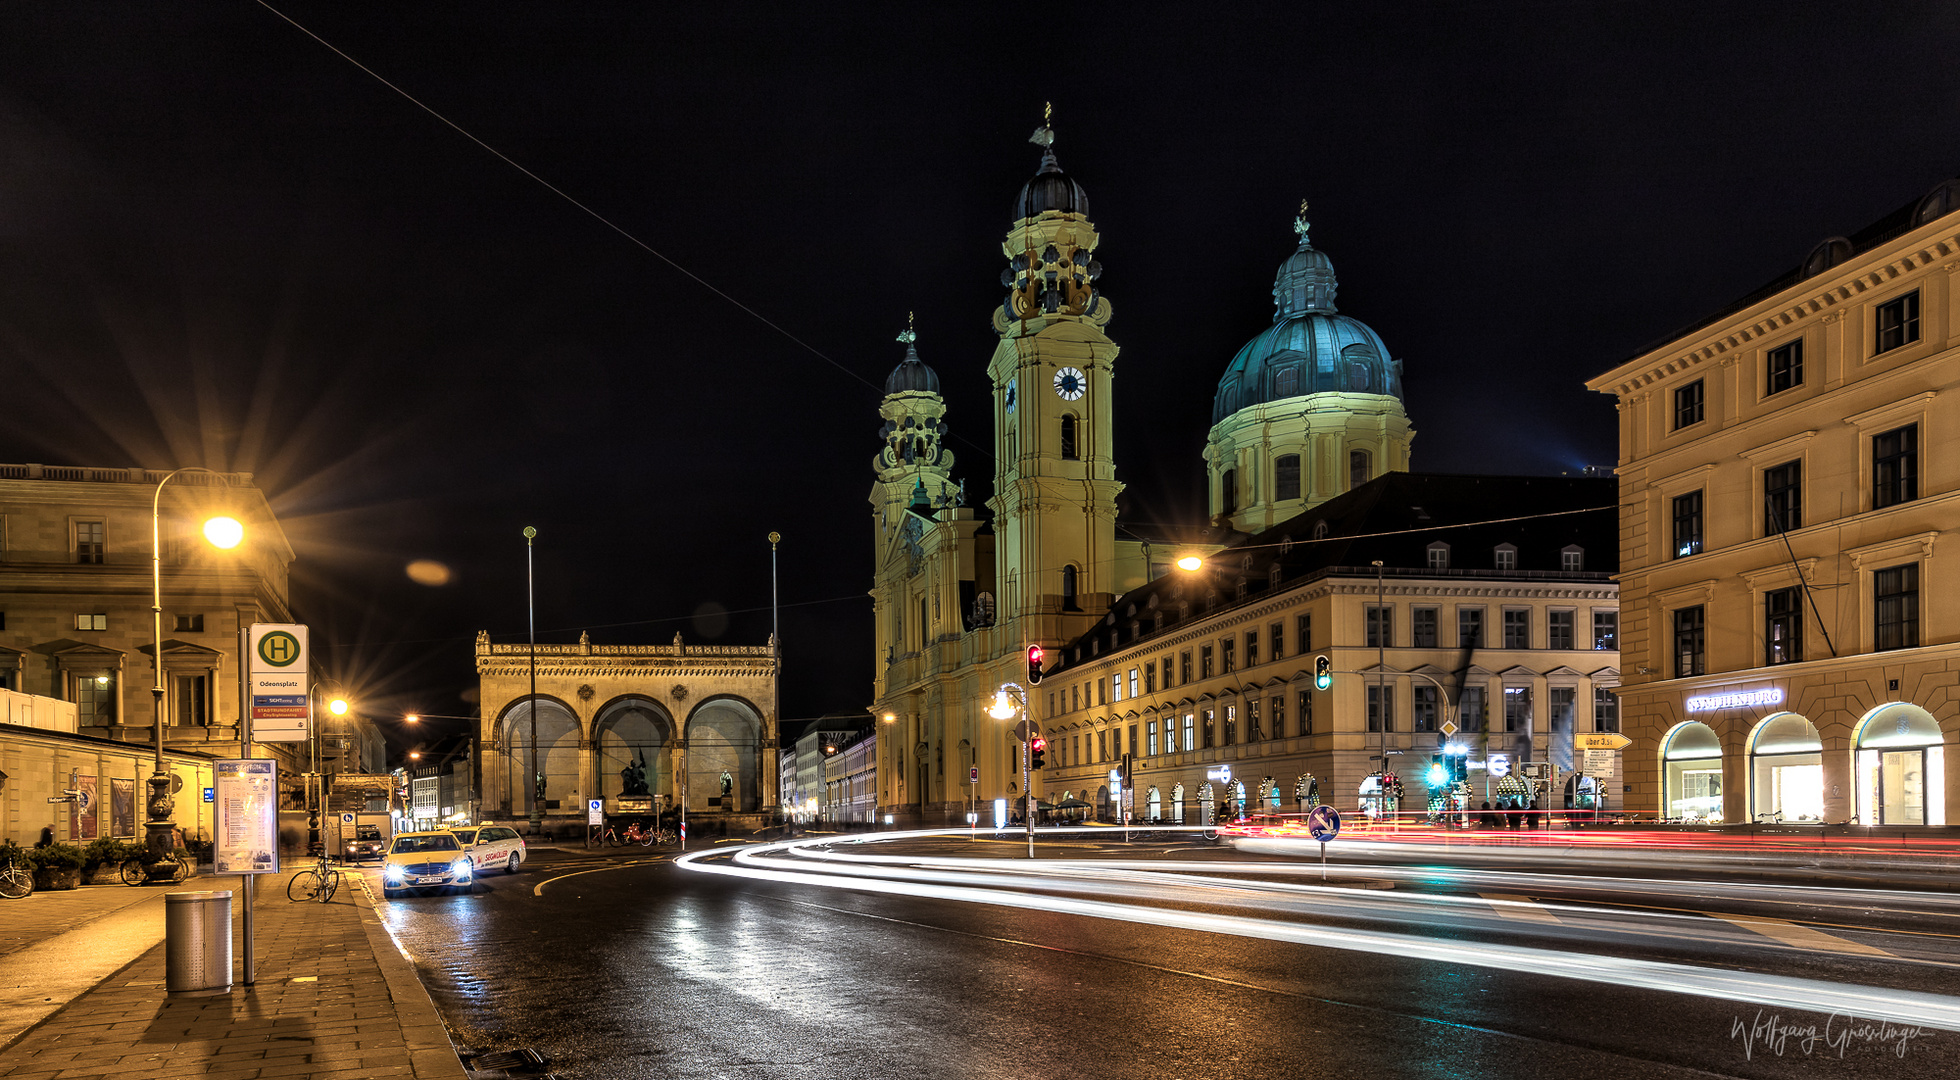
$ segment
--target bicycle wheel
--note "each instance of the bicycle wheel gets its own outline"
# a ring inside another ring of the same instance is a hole
[[[128,859],[121,864],[119,870],[121,879],[126,885],[137,886],[144,884],[147,879],[146,868],[140,859]]]
[[[318,897],[321,903],[329,903],[337,890],[340,875],[338,871],[329,870],[326,875],[324,886]]]
[[[192,875],[192,866],[188,859],[181,853],[173,852],[170,858],[173,865],[170,878],[171,883],[181,883],[187,881]]]
[[[290,902],[302,902],[315,899],[322,887],[321,877],[314,871],[308,870],[297,874],[289,881],[287,892]]]
[[[32,875],[23,870],[11,865],[0,870],[0,898],[17,899],[27,897],[33,890]]]
[[[649,847],[653,846],[656,840],[656,834],[650,830],[641,834],[640,843],[642,847]]]

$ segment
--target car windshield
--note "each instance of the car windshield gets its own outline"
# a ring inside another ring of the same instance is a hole
[[[378,841],[382,839],[378,826],[359,826],[357,830],[356,839],[360,841]]]
[[[459,846],[455,837],[446,833],[438,835],[409,835],[397,837],[391,849],[392,854],[416,853],[459,850]]]
[[[473,829],[458,829],[452,831],[460,843],[467,845],[476,843],[477,830]]]

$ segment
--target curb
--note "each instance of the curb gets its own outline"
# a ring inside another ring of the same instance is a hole
[[[359,876],[356,905],[360,922],[398,1012],[404,1043],[411,1058],[416,1079],[468,1080],[466,1071],[426,987],[421,982],[412,963],[380,921],[365,874]]]

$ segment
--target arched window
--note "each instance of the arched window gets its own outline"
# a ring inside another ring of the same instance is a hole
[[[1220,512],[1223,516],[1235,513],[1237,509],[1237,493],[1236,488],[1237,478],[1235,469],[1225,469],[1220,477]]]
[[[1349,452],[1350,489],[1361,486],[1369,481],[1372,477],[1371,456],[1367,450],[1356,449]]]
[[[1078,569],[1072,565],[1062,567],[1062,601],[1064,610],[1078,610]]]
[[[1299,370],[1296,365],[1285,367],[1276,372],[1274,384],[1275,396],[1281,398],[1298,396]]]
[[[1183,783],[1179,783],[1172,789],[1173,823],[1179,825],[1185,824],[1185,791]]]
[[[1151,786],[1147,794],[1147,821],[1154,823],[1161,821],[1162,815],[1161,795],[1157,787]]]
[[[1300,467],[1300,457],[1296,454],[1278,456],[1274,461],[1275,497],[1277,501],[1295,500],[1301,498]]]
[[[1074,460],[1079,459],[1077,431],[1077,421],[1074,416],[1066,415],[1061,418],[1060,439],[1060,456],[1066,460]]]

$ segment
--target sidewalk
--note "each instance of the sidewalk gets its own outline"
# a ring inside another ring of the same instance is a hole
[[[11,1080],[202,1077],[218,1080],[269,1078],[332,1078],[336,1080],[391,1076],[461,1080],[466,1074],[426,991],[381,924],[360,874],[345,874],[332,904],[291,903],[284,893],[289,874],[261,877],[256,915],[256,986],[242,986],[242,891],[237,878],[198,877],[177,887],[83,889],[71,894],[38,894],[0,909],[9,920],[45,926],[53,919],[91,917],[89,922],[0,956],[0,993],[10,994],[14,1005],[61,983],[60,955],[82,966],[134,943],[140,954],[102,979],[61,1003],[62,992],[52,992],[59,1009],[0,1050],[0,1076]],[[231,889],[234,903],[234,988],[228,996],[169,998],[164,991],[163,898],[167,892]]]

